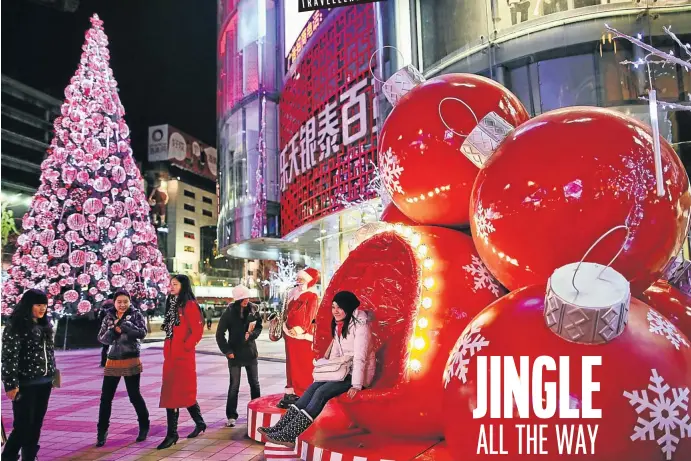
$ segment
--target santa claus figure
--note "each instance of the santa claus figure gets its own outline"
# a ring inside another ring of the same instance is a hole
[[[313,356],[312,347],[314,331],[316,327],[315,320],[319,304],[319,300],[316,285],[319,281],[319,272],[312,268],[307,268],[296,273],[298,286],[289,291],[286,302],[283,327],[283,337],[285,341],[287,382],[283,399],[279,402],[278,407],[286,409],[297,401],[299,397],[312,382],[313,362]]]

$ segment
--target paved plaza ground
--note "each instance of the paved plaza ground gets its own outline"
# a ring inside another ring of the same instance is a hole
[[[129,461],[134,460],[207,460],[254,461],[263,459],[263,446],[254,442],[246,437],[246,406],[249,400],[249,390],[244,372],[239,401],[240,420],[235,428],[225,428],[225,405],[229,378],[226,359],[218,351],[213,335],[205,335],[197,350],[198,400],[208,427],[206,433],[187,441],[186,436],[194,427],[187,410],[181,410],[179,427],[180,439],[177,445],[166,450],[155,450],[167,431],[165,410],[158,408],[163,357],[161,341],[143,345],[142,356],[144,371],[141,382],[142,393],[151,414],[151,430],[149,439],[141,443],[135,443],[138,427],[135,413],[128,399],[124,383],[120,383],[114,402],[108,441],[105,447],[95,448],[97,418],[103,372],[99,366],[100,350],[56,351],[57,364],[62,373],[63,387],[53,391],[40,442],[39,460]],[[284,385],[283,342],[271,343],[265,334],[258,341],[260,356],[268,358],[259,362],[260,383],[263,395],[281,393]],[[8,435],[12,425],[12,413],[10,403],[3,392],[2,403],[2,420]]]

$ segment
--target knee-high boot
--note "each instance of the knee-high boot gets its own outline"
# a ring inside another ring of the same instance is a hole
[[[202,416],[201,411],[199,404],[196,401],[194,405],[187,408],[188,411],[195,424],[195,428],[186,438],[195,438],[201,433],[205,432],[207,427]]]
[[[178,425],[179,409],[166,409],[167,421],[167,431],[165,439],[157,447],[158,450],[165,449],[177,443],[179,437],[177,430]]]

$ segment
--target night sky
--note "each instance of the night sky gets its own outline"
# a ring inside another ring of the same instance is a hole
[[[137,160],[146,161],[147,128],[152,125],[168,123],[212,146],[216,146],[216,20],[217,0],[82,0],[76,13],[61,12],[48,6],[26,0],[2,0],[2,73],[23,83],[63,100],[65,87],[76,71],[86,30],[90,27],[89,17],[95,12],[101,17],[110,42],[111,66],[120,89],[120,96],[126,112],[126,120],[132,132],[133,149]]]

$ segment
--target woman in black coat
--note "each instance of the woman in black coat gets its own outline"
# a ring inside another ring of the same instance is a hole
[[[2,378],[7,396],[12,402],[14,420],[13,428],[2,453],[2,460],[18,460],[20,449],[22,453],[22,460],[32,461],[36,459],[39,448],[38,444],[53,385],[56,369],[52,327],[46,316],[48,300],[46,294],[36,289],[31,289],[24,293],[20,301],[13,311],[3,333],[2,344]]]
[[[97,428],[97,448],[105,445],[107,437],[113,401],[120,379],[124,378],[128,396],[136,411],[139,424],[139,434],[135,441],[140,442],[147,438],[150,426],[148,410],[140,391],[140,380],[143,369],[140,357],[140,342],[147,334],[146,324],[143,316],[140,311],[132,307],[129,293],[123,290],[119,290],[113,295],[114,307],[108,310],[103,320],[99,334],[99,341],[109,346],[104,373]]]
[[[249,289],[243,286],[238,286],[233,289],[234,302],[227,307],[221,316],[216,333],[216,340],[219,348],[228,359],[230,381],[226,407],[227,427],[234,427],[238,417],[237,408],[241,374],[242,367],[246,369],[252,399],[260,398],[260,388],[258,376],[258,353],[255,341],[260,335],[262,328],[262,321],[257,306],[249,302],[250,294]]]

